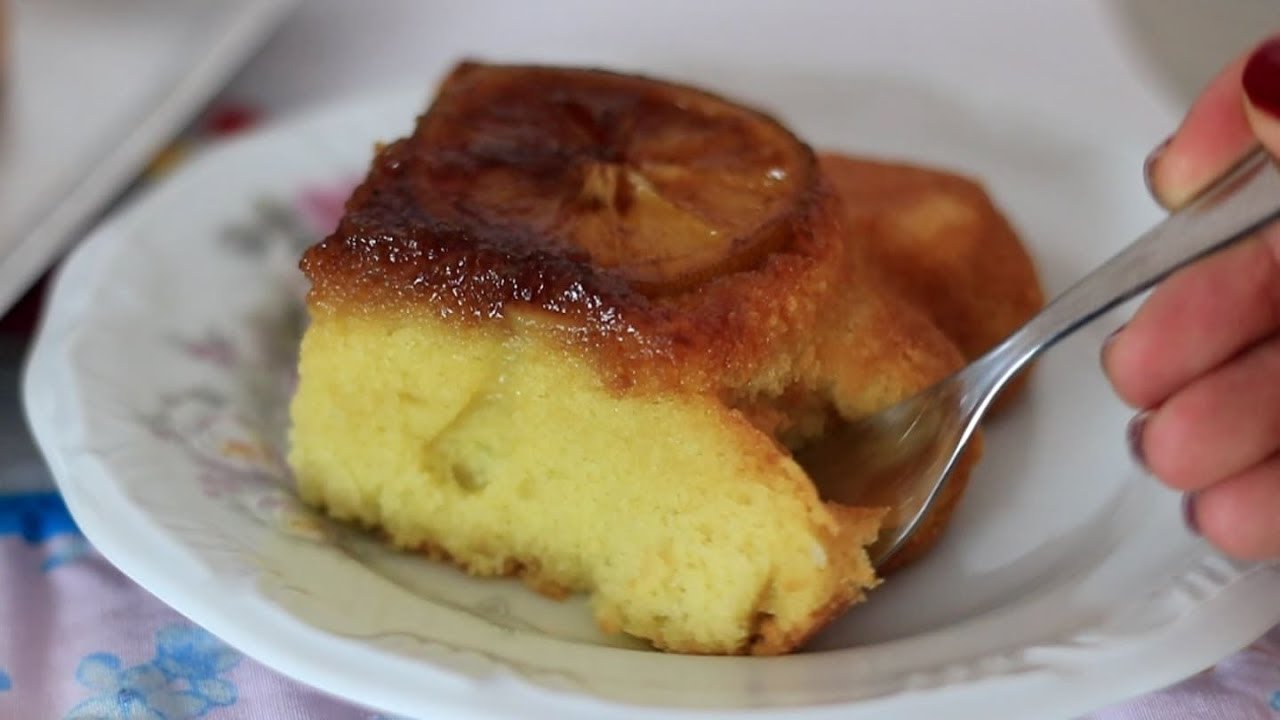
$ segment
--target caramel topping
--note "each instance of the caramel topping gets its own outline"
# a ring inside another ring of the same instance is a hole
[[[302,265],[313,283],[312,304],[419,312],[470,322],[503,318],[515,310],[551,315],[565,337],[628,348],[627,355],[669,358],[699,354],[730,369],[765,351],[767,334],[775,336],[818,310],[801,299],[824,293],[842,255],[827,192],[818,175],[812,151],[772,119],[698,90],[607,72],[463,64],[450,75],[412,135],[381,148],[335,233],[305,254]]]

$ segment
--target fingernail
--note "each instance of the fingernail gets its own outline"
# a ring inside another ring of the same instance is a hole
[[[1150,412],[1142,411],[1133,417],[1126,428],[1126,438],[1130,453],[1139,466],[1146,467],[1145,456],[1143,446],[1143,434]]]
[[[1242,77],[1242,86],[1251,104],[1258,109],[1280,120],[1280,36],[1276,36],[1259,46],[1247,61]]]
[[[1106,369],[1106,361],[1109,350],[1121,331],[1125,329],[1126,325],[1122,324],[1105,337],[1102,343],[1099,356],[1101,364],[1104,370]]]
[[[1182,501],[1182,515],[1184,524],[1189,531],[1197,536],[1201,534],[1199,529],[1196,508],[1196,494],[1191,492],[1183,494]]]
[[[1112,330],[1106,337],[1103,342],[1103,346],[1104,350],[1112,345],[1122,331],[1127,327],[1127,323],[1124,323]]]
[[[1158,198],[1154,182],[1154,173],[1155,167],[1172,140],[1172,135],[1163,141],[1152,150],[1145,159],[1143,167],[1143,180],[1150,195]]]

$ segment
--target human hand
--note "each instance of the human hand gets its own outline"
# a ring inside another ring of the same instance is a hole
[[[1110,338],[1103,350],[1103,368],[1120,398],[1139,411],[1129,426],[1129,442],[1136,458],[1164,483],[1185,493],[1184,512],[1189,526],[1229,555],[1245,559],[1280,559],[1280,224],[1274,224],[1259,235],[1177,272],[1154,290],[1127,325]],[[1280,156],[1280,34],[1228,65],[1201,94],[1174,135],[1151,155],[1146,168],[1148,185],[1159,202],[1170,209],[1177,208],[1260,141],[1274,156]]]

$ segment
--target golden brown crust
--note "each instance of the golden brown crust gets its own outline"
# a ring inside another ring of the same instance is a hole
[[[1008,336],[1043,307],[1044,295],[1033,261],[1016,232],[979,183],[961,175],[932,168],[825,153],[819,156],[820,168],[841,199],[845,222],[858,249],[908,301],[926,310],[941,330],[958,345],[967,362],[974,360]],[[1005,406],[1023,387],[1028,376],[1025,372],[1003,392],[1000,405]]]
[[[487,569],[459,558],[437,543],[425,541],[410,549],[434,561],[448,563],[473,576],[488,577],[514,577],[520,579],[526,586],[545,597],[555,600],[564,600],[573,593],[573,589],[565,586],[544,574],[540,563],[535,559],[506,558],[497,570]]]

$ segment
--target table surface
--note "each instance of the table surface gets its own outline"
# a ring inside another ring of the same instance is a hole
[[[78,533],[56,494],[22,421],[16,389],[33,300],[29,298],[0,327],[0,718],[376,718],[385,717],[294,683],[244,657],[165,606],[117,572]],[[486,0],[460,14],[455,3],[383,0],[373,5],[335,0],[308,0],[298,9],[193,125],[184,143],[378,88],[421,81],[425,68],[434,72],[458,56],[505,57],[511,52],[576,61],[609,54],[572,22],[547,23],[547,5]],[[1238,13],[1206,21],[1207,2],[1124,1],[1077,3],[1070,20],[1097,31],[1068,33],[1091,38],[1094,45],[1069,51],[1142,56],[1111,78],[1077,76],[1067,62],[1054,79],[1095,107],[1123,107],[1115,122],[1127,131],[1155,139],[1168,131],[1181,108],[1216,67],[1267,29],[1257,21],[1266,2],[1239,1]],[[1244,651],[1178,685],[1095,713],[1092,719],[1280,718],[1280,631],[1274,631]],[[796,3],[788,12],[818,28],[823,2]],[[1043,81],[1009,69],[975,68],[984,72],[1006,72],[1005,85]],[[567,18],[586,1],[563,0],[554,5]],[[1036,3],[1004,4],[1001,12],[1037,12]],[[1113,22],[1118,13],[1131,36],[1120,43]],[[786,64],[791,58],[770,55],[766,44],[760,62]],[[478,35],[468,24],[484,16],[491,31]],[[663,42],[682,43],[677,30]],[[489,38],[466,46],[459,38]],[[431,42],[421,40],[429,27]]]

